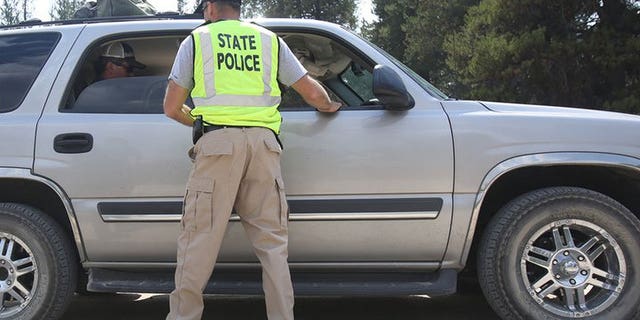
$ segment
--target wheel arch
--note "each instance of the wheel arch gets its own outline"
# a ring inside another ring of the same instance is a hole
[[[569,186],[586,188],[606,195],[619,202],[630,210],[636,217],[640,216],[640,159],[628,156],[613,154],[577,152],[579,153],[550,153],[523,155],[503,161],[490,170],[484,178],[477,193],[473,209],[469,231],[466,239],[461,261],[462,265],[466,265],[468,270],[475,270],[475,249],[487,224],[500,208],[521,194],[537,189],[555,186]]]
[[[43,177],[32,174],[30,170],[18,168],[0,168],[0,202],[18,203],[31,206],[40,210],[48,215],[58,222],[68,236],[75,244],[76,253],[80,263],[86,260],[84,248],[77,221],[70,201],[62,189],[52,181]]]

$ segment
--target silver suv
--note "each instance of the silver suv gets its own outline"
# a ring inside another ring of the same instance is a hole
[[[314,77],[347,106],[331,116],[317,112],[290,90],[282,98],[283,169],[290,208],[290,261],[296,294],[376,296],[426,294],[431,296],[455,293],[458,275],[465,270],[477,276],[488,301],[503,319],[632,319],[640,312],[640,116],[574,109],[458,100],[449,98],[385,52],[341,26],[311,20],[263,20],[257,22],[280,34]],[[105,292],[171,292],[182,197],[191,163],[185,152],[190,146],[190,131],[165,117],[161,107],[168,74],[180,42],[202,21],[153,17],[86,21],[0,29],[0,319],[55,319],[63,313],[74,291]],[[260,266],[236,216],[232,217],[208,293],[261,294]],[[124,40],[147,68],[132,77],[99,81],[94,66],[104,46]]]

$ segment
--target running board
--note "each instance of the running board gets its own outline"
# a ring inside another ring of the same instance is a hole
[[[376,272],[303,272],[292,273],[294,290],[296,295],[310,295],[385,296],[426,295],[431,297],[452,294],[456,292],[457,282],[457,271],[450,269],[445,269],[433,273],[391,272],[386,273]],[[127,271],[96,268],[90,268],[87,290],[91,292],[165,293],[170,293],[174,288],[174,274],[170,272],[148,271]],[[219,270],[215,272],[205,290],[205,294],[222,294],[263,295],[261,272],[232,272]]]

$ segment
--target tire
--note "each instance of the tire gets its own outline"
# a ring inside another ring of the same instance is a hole
[[[478,260],[478,277],[485,297],[497,314],[503,319],[610,319],[615,320],[640,319],[640,222],[631,212],[615,200],[594,191],[572,187],[553,187],[530,192],[515,199],[502,208],[487,226],[479,247]]]
[[[64,312],[73,296],[77,279],[77,262],[73,253],[71,244],[62,229],[53,219],[37,209],[25,205],[0,202],[0,319],[24,320],[41,319],[58,319]]]

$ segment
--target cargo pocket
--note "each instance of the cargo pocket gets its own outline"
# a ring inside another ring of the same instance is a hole
[[[192,232],[210,232],[213,225],[212,200],[213,198],[214,180],[209,178],[191,178],[188,183],[185,199],[184,211],[182,221],[182,226],[184,230]]]
[[[282,229],[286,229],[288,225],[289,213],[289,209],[287,201],[284,186],[284,182],[279,176],[276,180],[276,188],[277,188],[280,205],[280,223]]]
[[[264,142],[268,150],[274,153],[280,154],[282,151],[282,150],[279,144],[275,138],[276,137],[271,137],[269,138],[264,140]]]

